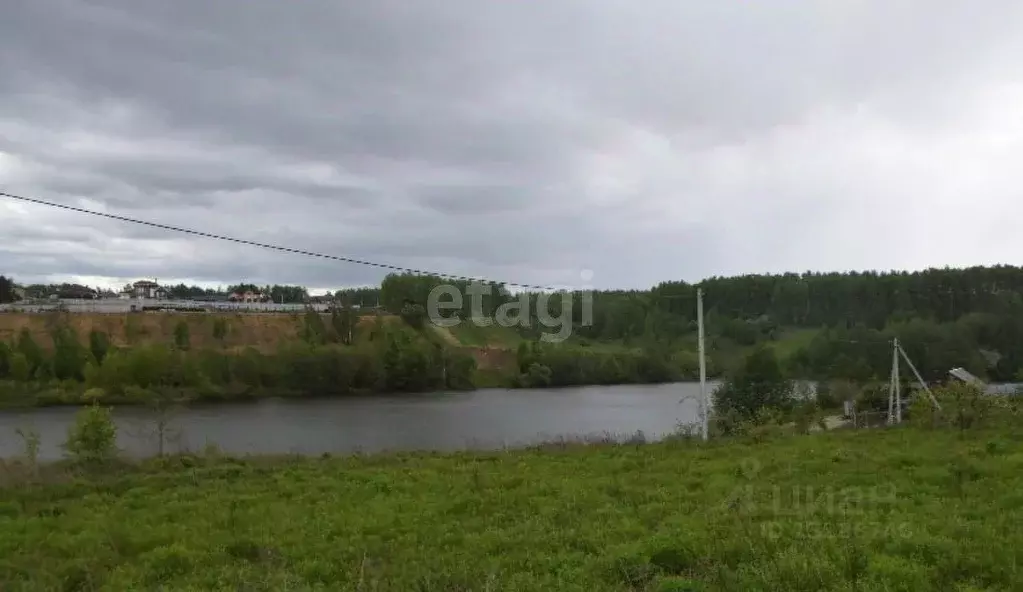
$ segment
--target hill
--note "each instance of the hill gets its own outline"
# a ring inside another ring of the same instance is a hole
[[[305,315],[296,313],[229,313],[225,314],[160,312],[140,314],[102,314],[96,313],[52,314],[0,313],[0,341],[14,342],[23,330],[27,330],[42,347],[52,348],[51,332],[54,325],[64,325],[72,329],[81,339],[86,339],[94,331],[105,333],[111,345],[122,347],[157,344],[173,344],[181,325],[186,326],[191,346],[195,348],[239,349],[251,347],[263,352],[273,351],[283,343],[301,341]],[[361,336],[377,317],[373,315],[358,316],[356,329]],[[382,322],[393,323],[401,320],[392,315],[384,315]],[[324,319],[329,319],[329,315],[322,315]]]

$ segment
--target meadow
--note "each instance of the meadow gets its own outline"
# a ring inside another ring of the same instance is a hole
[[[0,588],[4,590],[179,590],[612,591],[755,590],[962,591],[1019,589],[1023,553],[1023,433],[1010,426],[968,429],[906,427],[869,430],[838,430],[801,435],[760,433],[705,443],[679,438],[657,443],[556,444],[490,453],[414,454],[309,458],[227,458],[214,454],[162,458],[86,471],[63,464],[34,467],[8,459],[0,470]]]

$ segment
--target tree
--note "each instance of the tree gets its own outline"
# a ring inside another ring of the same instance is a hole
[[[69,427],[67,439],[64,445],[65,452],[77,463],[88,465],[96,465],[104,463],[112,459],[116,453],[116,443],[117,431],[109,410],[94,403],[82,409],[76,414],[74,423]]]
[[[102,364],[110,348],[109,338],[106,333],[93,329],[89,335],[89,348],[93,358],[97,364]]]
[[[17,351],[12,354],[9,363],[10,367],[9,370],[11,378],[18,382],[27,382],[32,375],[32,369],[28,360],[24,353]]]
[[[52,330],[52,337],[54,348],[52,360],[53,376],[59,380],[82,380],[84,367],[88,361],[89,353],[80,343],[77,336],[72,328],[64,324],[58,324]]]
[[[343,307],[333,306],[331,309],[331,325],[333,329],[336,340],[346,345],[351,345],[353,340],[354,324],[354,317],[352,308],[348,305]]]
[[[766,346],[759,346],[745,358],[739,368],[730,373],[722,384],[713,392],[715,413],[733,412],[743,419],[753,419],[761,409],[787,410],[792,405],[793,383],[784,377],[773,348]]]
[[[222,317],[218,317],[214,319],[212,333],[213,338],[218,341],[221,345],[223,347],[228,331],[228,325],[226,320]]]
[[[175,347],[182,351],[186,351],[190,349],[190,332],[188,324],[185,321],[181,320],[175,325],[174,332],[174,341]]]
[[[15,293],[13,280],[2,275],[0,275],[0,304],[9,303],[14,302],[17,298]]]

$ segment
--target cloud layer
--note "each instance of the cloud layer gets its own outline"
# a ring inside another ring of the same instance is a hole
[[[0,190],[263,242],[423,269],[532,284],[579,285],[585,269],[598,287],[646,287],[659,281],[756,272],[1011,263],[1023,240],[1009,225],[1022,216],[1023,157],[1023,4],[1006,0],[971,5],[949,1],[905,1],[718,3],[565,0],[557,3],[342,1],[232,3],[58,0],[12,3],[0,26]],[[324,288],[380,281],[380,270],[281,254],[0,200],[0,271],[25,281],[65,278],[116,283],[142,276],[216,283],[285,282]]]

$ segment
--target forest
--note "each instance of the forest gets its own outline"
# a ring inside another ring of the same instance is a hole
[[[941,380],[952,367],[961,366],[990,381],[1005,382],[1016,380],[1023,365],[1023,267],[1004,266],[934,269],[912,272],[789,273],[715,277],[694,284],[678,281],[661,283],[649,290],[593,292],[591,322],[583,324],[582,294],[555,294],[547,303],[549,315],[560,316],[562,300],[572,303],[575,343],[616,342],[629,346],[688,351],[696,349],[696,289],[703,289],[709,357],[716,368],[724,371],[741,361],[741,354],[762,343],[778,345],[788,374],[808,379],[846,379],[862,382],[886,378],[891,364],[891,340],[897,337],[926,380]],[[431,289],[445,281],[432,276],[389,275],[381,285],[381,301],[392,312],[424,305]],[[499,286],[482,299],[483,315],[488,315],[513,296]],[[525,336],[536,337],[538,324],[533,318]],[[538,294],[533,293],[529,310],[536,315]],[[470,302],[466,298],[463,310],[455,312],[468,319]]]

